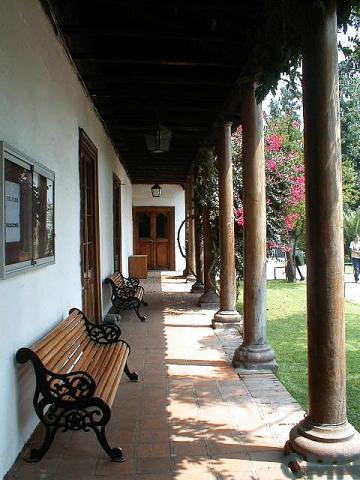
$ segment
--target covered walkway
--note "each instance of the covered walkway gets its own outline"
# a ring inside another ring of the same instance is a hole
[[[234,325],[214,331],[209,327],[214,311],[201,309],[196,306],[198,295],[189,293],[191,284],[172,272],[154,273],[144,282],[149,302],[147,323],[140,323],[132,311],[125,313],[121,321],[123,335],[132,348],[129,364],[141,375],[138,384],[131,383],[124,377],[114,404],[112,418],[109,429],[109,439],[115,445],[122,446],[126,459],[125,463],[112,463],[101,450],[93,433],[76,432],[58,433],[53,445],[42,461],[31,465],[24,460],[32,443],[38,443],[42,431],[38,428],[6,479],[30,480],[35,479],[71,480],[112,479],[154,479],[158,480],[179,479],[271,479],[294,478],[283,462],[283,448],[292,426],[302,419],[304,412],[271,373],[235,372],[230,363],[234,349],[239,345],[239,338],[234,335]]]

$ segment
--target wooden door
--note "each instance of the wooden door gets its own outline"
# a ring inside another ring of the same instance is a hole
[[[113,237],[114,259],[114,272],[122,271],[122,250],[121,237],[122,233],[121,228],[121,183],[117,176],[113,175]]]
[[[174,207],[135,207],[133,212],[134,222],[134,246],[135,254],[148,255],[148,269],[175,269],[175,246],[174,223]]]
[[[99,323],[102,317],[100,279],[99,242],[98,190],[97,185],[97,150],[83,130],[80,130],[79,155],[80,170],[81,220],[81,258],[82,280],[82,309],[91,321]]]

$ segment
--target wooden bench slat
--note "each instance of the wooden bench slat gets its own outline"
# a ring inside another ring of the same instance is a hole
[[[86,365],[82,366],[82,362],[80,364],[79,369],[85,370],[96,380],[99,371],[106,357],[109,353],[110,349],[112,345],[105,345],[101,350],[97,349],[93,351],[93,355],[89,356],[87,359]],[[82,359],[80,359],[80,363],[81,362]]]
[[[55,368],[57,365],[61,370],[61,357],[64,356],[69,358],[74,349],[78,345],[79,341],[83,335],[87,335],[84,331],[83,325],[80,323],[70,331],[63,335],[56,344],[53,345],[51,350],[47,351],[45,355],[45,350],[41,350],[41,355],[39,355],[44,365],[46,365],[50,370]]]
[[[92,340],[88,337],[86,333],[83,333],[76,342],[72,346],[71,350],[64,352],[62,356],[58,358],[57,365],[57,370],[61,373],[68,373],[75,369],[76,370],[78,369],[77,365],[79,356],[87,347],[88,345],[93,344]],[[54,365],[51,369],[55,369]]]
[[[127,354],[125,358],[125,356],[122,357],[122,362],[119,369],[118,373],[117,382],[114,382],[114,383],[108,391],[104,392],[104,395],[106,399],[106,402],[110,405],[112,405],[116,395],[121,379],[127,360]]]
[[[128,347],[124,344],[119,347],[108,360],[107,364],[100,374],[97,378],[97,385],[96,394],[105,400],[114,383],[117,382],[117,387],[120,382],[120,378],[118,378],[123,359],[127,360],[128,354]]]
[[[103,369],[106,368],[109,358],[112,354],[116,348],[116,344],[111,344],[105,347],[102,355],[98,358],[97,359],[96,363],[94,362],[93,369],[91,364],[89,370],[93,372],[91,374],[96,381],[101,377]]]
[[[91,374],[89,368],[90,363],[93,361],[93,358],[99,350],[98,346],[95,342],[91,341],[85,347],[83,351],[83,353],[81,357],[78,361],[76,365],[76,369],[79,370],[86,371],[90,374]],[[100,352],[97,354],[100,355]]]
[[[41,359],[49,352],[54,349],[62,343],[65,337],[71,337],[71,332],[75,329],[81,329],[83,322],[80,315],[75,315],[71,322],[65,324],[64,322],[54,329],[53,333],[50,332],[46,338],[49,337],[47,341],[45,342],[42,340],[34,345],[32,349]]]

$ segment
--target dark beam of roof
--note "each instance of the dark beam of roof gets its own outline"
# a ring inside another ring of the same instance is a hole
[[[168,1],[163,2],[154,0],[91,0],[91,7],[96,8],[111,6],[118,7],[123,7],[131,9],[150,9],[154,8],[175,10],[182,9],[196,11],[245,12],[251,11],[254,7],[252,2],[248,3],[240,0],[231,3],[223,1],[211,2],[206,1],[204,2],[184,0]],[[89,5],[89,0],[81,0],[84,4]]]
[[[179,175],[175,177],[170,177],[162,178],[164,177],[159,177],[153,172],[152,171],[153,174],[152,179],[147,178],[143,177],[138,177],[131,179],[133,185],[134,184],[146,184],[151,185],[155,183],[155,181],[163,185],[166,184],[177,184],[182,185],[186,183],[186,180],[187,172],[185,172],[181,175]]]
[[[139,111],[143,113],[146,112],[156,112],[160,111],[175,112],[183,112],[191,114],[194,113],[217,113],[219,109],[217,104],[205,104],[200,106],[192,105],[186,105],[174,104],[167,102],[150,103],[150,102],[143,105],[139,103],[130,102],[128,103],[121,104],[115,108],[107,107],[103,105],[100,110],[104,118],[108,113],[110,117],[122,116],[122,113],[128,114],[131,113],[137,114]]]
[[[110,133],[114,131],[120,132],[135,131],[141,132],[149,127],[153,126],[153,122],[148,124],[142,124],[130,126],[129,124],[120,124],[118,123],[109,129]],[[208,128],[201,126],[188,126],[190,125],[183,126],[179,126],[169,125],[169,127],[173,132],[177,131],[188,132],[207,132]]]
[[[120,142],[124,139],[124,137],[129,140],[130,138],[132,139],[136,138],[136,139],[143,134],[143,132],[133,131],[127,131],[126,133],[125,131],[123,136],[118,134],[119,133],[113,133],[111,137],[114,141],[119,143]],[[194,140],[194,135],[193,131],[176,131],[176,139],[180,138],[186,140],[191,140],[195,142],[197,141],[198,135]],[[128,141],[126,143],[128,146]],[[204,132],[206,131],[205,129]]]
[[[107,73],[105,77],[103,74],[92,73],[94,74],[84,74],[82,77],[85,82],[90,81],[104,81],[104,78],[107,82],[111,81],[115,81],[120,84],[133,84],[137,83],[142,84],[167,85],[191,85],[227,87],[233,85],[233,82],[225,77],[211,78],[207,77],[199,78],[182,78],[179,76],[173,77],[140,75],[136,76],[125,76],[121,73],[113,73],[111,74]]]
[[[190,32],[180,32],[152,30],[136,30],[123,28],[122,26],[116,28],[107,26],[103,27],[99,26],[69,25],[61,26],[62,34],[84,36],[116,37],[121,38],[153,39],[168,40],[180,40],[204,43],[218,43],[225,44],[240,45],[241,41],[233,38],[216,35],[217,34],[212,35]]]
[[[109,56],[90,53],[73,53],[72,56],[75,61],[79,61],[92,62],[100,64],[108,63],[109,64],[123,64],[146,65],[159,65],[189,67],[206,67],[230,69],[235,68],[239,68],[239,65],[235,63],[227,63],[203,60],[170,59],[154,58],[127,58],[119,56]]]
[[[109,99],[112,101],[117,98],[130,100],[135,99],[133,100],[143,99],[147,100],[152,97],[156,99],[158,90],[149,92],[138,90],[112,89],[96,89],[90,88],[89,91],[90,96],[99,99]],[[192,92],[190,93],[182,92],[180,98],[180,93],[176,91],[161,94],[161,100],[170,102],[177,101],[181,98],[185,102],[189,101],[193,102],[193,101],[201,103],[210,103],[214,102],[214,95],[202,93],[202,95]],[[216,101],[218,102],[221,100],[216,97]],[[159,91],[160,96],[161,91]]]

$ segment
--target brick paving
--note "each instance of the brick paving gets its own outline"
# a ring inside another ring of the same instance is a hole
[[[277,479],[294,478],[285,465],[282,450],[291,428],[305,413],[272,374],[235,370],[230,365],[232,351],[240,342],[238,331],[232,326],[213,331],[210,327],[213,310],[199,309],[196,305],[198,295],[189,293],[190,285],[174,273],[162,273],[154,273],[144,283],[149,303],[147,310],[148,321],[141,324],[133,312],[126,312],[121,319],[122,334],[132,347],[129,363],[130,368],[139,372],[139,383],[130,383],[124,375],[112,411],[112,419],[108,429],[108,437],[111,444],[122,447],[126,459],[125,463],[114,463],[104,454],[93,433],[77,432],[58,433],[52,446],[42,461],[34,464],[27,463],[25,459],[32,444],[38,444],[42,434],[41,427],[37,429],[7,476],[7,480],[30,480],[35,479],[70,480],[121,479],[134,480],[196,480]]]

